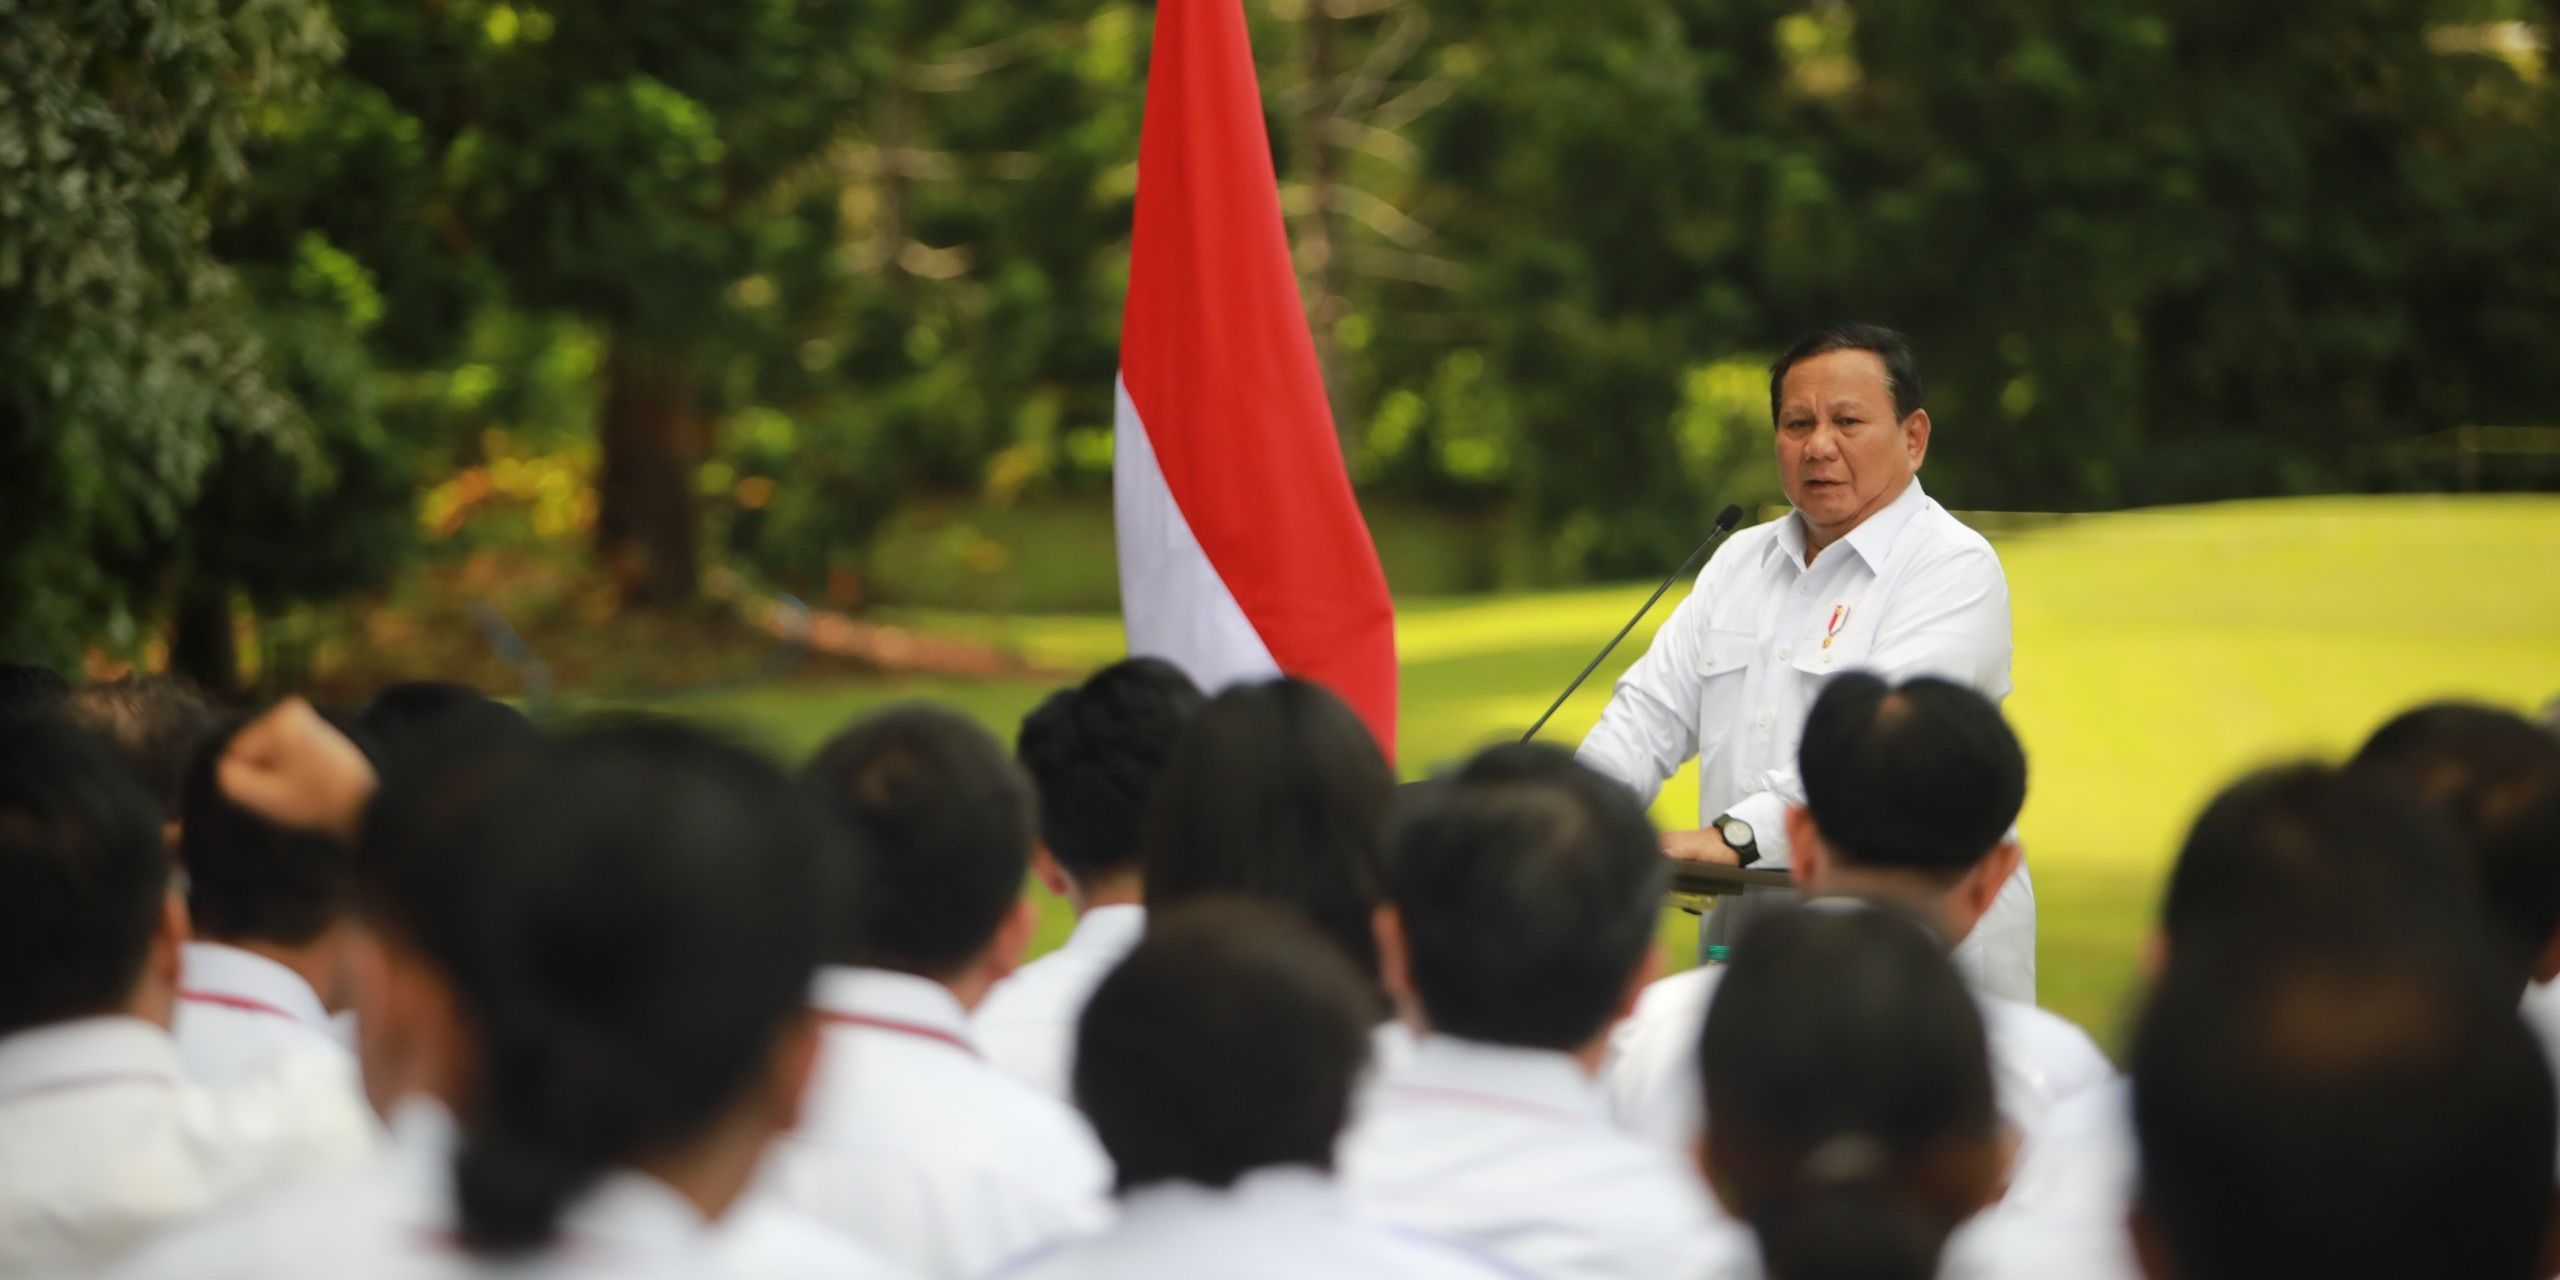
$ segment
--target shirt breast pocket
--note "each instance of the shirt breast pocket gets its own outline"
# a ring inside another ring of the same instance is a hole
[[[1696,660],[1697,682],[1699,693],[1697,724],[1708,729],[1729,723],[1743,710],[1748,672],[1759,645],[1757,633],[1748,629],[1710,628],[1703,633],[1702,644]]]

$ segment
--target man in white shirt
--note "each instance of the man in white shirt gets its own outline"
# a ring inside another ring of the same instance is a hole
[[[0,1275],[86,1274],[161,1230],[261,1192],[355,1165],[371,1143],[369,1119],[351,1096],[317,1086],[305,1063],[283,1064],[224,1090],[188,1082],[167,1029],[175,1002],[186,911],[172,891],[158,808],[101,742],[65,725],[22,721],[0,736]]]
[[[1144,929],[1143,883],[1137,844],[1138,825],[1179,732],[1204,699],[1189,677],[1168,662],[1142,656],[1109,664],[1076,687],[1057,691],[1024,718],[1015,754],[1037,791],[1040,839],[1032,858],[1034,875],[1075,909],[1078,925],[1063,945],[996,984],[972,1015],[976,1040],[996,1068],[1062,1101],[1067,1100],[1076,1019],[1101,977],[1136,945]]]
[[[1962,684],[1924,675],[1895,685],[1867,671],[1833,679],[1810,708],[1801,737],[1798,770],[1808,802],[1789,807],[1785,820],[1797,880],[1806,894],[1874,897],[1902,903],[1937,925],[1951,947],[1959,947],[1994,905],[2021,858],[2010,832],[2025,795],[2027,768],[2023,749],[1995,705]],[[1665,1143],[1684,1146],[1697,1138],[1702,1110],[1697,1057],[1698,1034],[1721,969],[1707,966],[1656,983],[1614,1033],[1606,1075],[1614,1112],[1623,1125]],[[2048,1011],[1978,989],[1991,1048],[1996,1092],[2005,1119],[2017,1137],[2030,1139],[2052,1107],[2113,1079],[2113,1068],[2084,1031]]]
[[[1228,1280],[1296,1280],[1300,1277],[1374,1277],[1380,1280],[1477,1280],[1519,1273],[1462,1246],[1360,1220],[1331,1178],[1335,1149],[1368,1048],[1373,997],[1367,980],[1324,936],[1278,909],[1241,899],[1210,897],[1168,909],[1129,958],[1106,978],[1084,1011],[1073,1088],[1117,1166],[1118,1221],[1101,1234],[1033,1252],[994,1273],[1008,1280],[1118,1280],[1122,1277],[1218,1276]]]
[[[866,717],[828,743],[809,764],[807,778],[852,834],[854,901],[846,962],[821,969],[815,991],[826,1037],[801,1124],[777,1149],[768,1184],[778,1195],[928,1277],[974,1278],[1001,1259],[1104,1223],[1110,1169],[1085,1122],[1063,1104],[999,1072],[987,1062],[971,1035],[967,1011],[1018,964],[1033,923],[1023,887],[1034,837],[1033,799],[1019,771],[984,730],[947,709],[912,704]]]
[[[1407,1059],[1382,1073],[1343,1147],[1344,1180],[1358,1204],[1381,1220],[1472,1244],[1531,1274],[1568,1280],[1694,1275],[1720,1222],[1691,1163],[1615,1128],[1594,1075],[1612,1023],[1659,964],[1652,936],[1665,880],[1655,832],[1628,791],[1551,748],[1507,744],[1481,753],[1456,774],[1417,795],[1396,824],[1385,871],[1389,905],[1379,911],[1378,940],[1388,991],[1420,1039]]]
[[[1667,833],[1663,845],[1673,856],[1775,868],[1790,864],[1784,814],[1804,797],[1795,769],[1795,742],[1807,709],[1825,682],[1838,672],[1867,668],[1894,677],[1933,673],[1971,686],[1996,702],[2010,693],[2011,626],[2006,578],[1990,545],[1926,495],[1917,480],[1932,431],[1915,362],[1902,336],[1868,324],[1823,329],[1795,346],[1773,367],[1771,396],[1778,464],[1790,514],[1739,533],[1709,564],[1643,656],[1620,680],[1602,718],[1580,746],[1580,759],[1650,798],[1686,760],[1698,759],[1701,830]],[[2022,865],[1955,958],[1980,989],[2031,1003],[2034,998],[2034,907],[2031,881]],[[1731,941],[1743,928],[1759,894],[1727,899],[1709,925],[1710,941]]]

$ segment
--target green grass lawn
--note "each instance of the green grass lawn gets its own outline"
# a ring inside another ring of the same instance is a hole
[[[2075,518],[1998,538],[2015,603],[2017,693],[2007,705],[2031,754],[2032,788],[2022,827],[2040,894],[2042,1001],[2115,1044],[2161,874],[2194,811],[2237,770],[2294,757],[2345,752],[2389,713],[2423,699],[2459,695],[2530,708],[2560,692],[2560,499],[2534,497],[2320,499],[2239,503]],[[1649,588],[1640,584],[1525,595],[1401,602],[1402,768],[1415,775],[1524,728]],[[717,721],[796,756],[863,709],[908,697],[950,701],[1005,734],[1044,690],[1039,684],[917,681],[778,686],[662,700],[652,705]],[[902,621],[1009,639],[1052,663],[1081,668],[1117,657],[1123,643],[1117,618],[905,614]],[[1560,714],[1546,735],[1569,746],[1599,714],[1610,678],[1641,652],[1648,624]],[[1663,823],[1695,824],[1695,778],[1685,775],[1666,788],[1654,812]],[[1061,904],[1049,903],[1041,945],[1053,945],[1068,924]],[[1694,932],[1667,912],[1664,937],[1685,957]]]

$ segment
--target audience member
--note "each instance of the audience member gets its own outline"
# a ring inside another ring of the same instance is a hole
[[[1979,994],[1968,991],[1938,937],[1892,908],[1832,900],[1814,902],[1756,926],[1707,1014],[1700,1050],[1706,1129],[1703,1164],[1723,1204],[1750,1227],[1760,1255],[1757,1268],[1748,1250],[1731,1253],[1712,1274],[1791,1280],[1924,1280],[1938,1273],[1940,1255],[1951,1232],[1997,1193],[2003,1159]]]
[[[2410,710],[2385,723],[2363,746],[2347,767],[2354,777],[2400,790],[2446,820],[2471,860],[2496,932],[2494,938],[2520,979],[2543,985],[2560,976],[2560,737],[2511,711],[2473,704],[2437,703]]]
[[[1109,1168],[1084,1121],[1065,1105],[993,1069],[972,1040],[967,1011],[1020,962],[1034,919],[1023,894],[1036,823],[1031,792],[1020,772],[986,731],[948,710],[912,704],[860,720],[824,746],[807,768],[806,781],[852,836],[850,868],[860,889],[850,914],[849,942],[819,975],[816,998],[827,1039],[804,1121],[781,1150],[772,1185],[786,1199],[929,1277],[973,1277],[1025,1249],[1102,1225]]]
[[[1967,686],[1927,676],[1894,684],[1862,671],[1831,680],[1809,710],[1798,754],[1807,802],[1786,815],[1795,877],[1809,896],[1842,895],[1891,900],[1918,914],[1957,947],[1991,908],[2022,858],[2012,830],[2026,794],[2027,764],[2022,747],[1994,704]],[[1695,1037],[1723,970],[1708,965],[1656,982],[1614,1034],[1606,1078],[1620,1123],[1666,1143],[1695,1141],[1700,1123]],[[2027,1139],[2056,1103],[2113,1079],[2113,1068],[2085,1032],[2061,1017],[2022,1002],[1977,990],[1990,1040],[1997,1096],[2014,1136]]]
[[[63,676],[49,667],[13,662],[0,662],[0,721],[53,711],[68,694],[72,686]]]
[[[213,1090],[184,1080],[177,1047],[169,1033],[187,924],[161,836],[161,811],[105,743],[71,726],[36,718],[0,734],[0,1275],[86,1274],[165,1228],[265,1191],[355,1164],[369,1147],[369,1121],[340,1078],[311,1074],[308,1060],[295,1060],[232,1088]]]
[[[1183,727],[1204,698],[1181,670],[1156,658],[1132,658],[1106,666],[1080,685],[1053,693],[1023,720],[1015,752],[1037,792],[1040,840],[1033,854],[1033,872],[1051,892],[1070,902],[1079,920],[1062,947],[995,985],[973,1016],[976,1037],[993,1066],[1053,1096],[1066,1100],[1077,1017],[1103,975],[1135,946],[1144,929],[1143,882],[1138,862],[1137,829]]]
[[[1335,1149],[1368,1048],[1374,1000],[1369,979],[1301,919],[1264,904],[1207,897],[1155,918],[1143,942],[1100,985],[1082,1014],[1072,1088],[1117,1167],[1118,1222],[1100,1235],[1044,1250],[997,1273],[1008,1280],[1204,1276],[1236,1280],[1295,1280],[1300,1277],[1469,1278],[1511,1274],[1454,1246],[1365,1223],[1356,1217],[1331,1179]]]
[[[69,720],[109,741],[133,775],[155,799],[164,823],[164,844],[175,850],[187,776],[201,743],[218,726],[218,713],[210,701],[193,685],[175,677],[129,676],[79,687],[64,696],[59,708]]]
[[[2246,1280],[2295,1275],[2334,1280],[2401,1280],[2418,1276],[2529,1280],[2551,1273],[2556,1112],[2545,1061],[2514,1014],[2506,985],[2483,970],[2445,962],[2469,945],[2461,936],[2380,938],[2355,927],[2315,934],[2296,923],[2280,946],[2246,945],[2237,956],[2174,957],[2134,1037],[2132,1090],[2140,1169],[2133,1232],[2144,1273],[2156,1280]]]
[[[1387,988],[1418,1041],[1404,1062],[1388,1066],[1344,1145],[1344,1179],[1356,1202],[1381,1219],[1495,1253],[1522,1271],[1547,1278],[1645,1278],[1694,1274],[1715,1219],[1692,1166],[1613,1127],[1595,1076],[1611,1025],[1659,965],[1652,938],[1666,884],[1658,837],[1632,794],[1556,749],[1511,744],[1490,749],[1420,797],[1396,823],[1377,929]]]
[[[523,740],[534,728],[522,712],[460,683],[411,680],[380,688],[354,719],[352,735],[381,775],[391,776],[412,758],[438,757],[457,743],[484,743]]]

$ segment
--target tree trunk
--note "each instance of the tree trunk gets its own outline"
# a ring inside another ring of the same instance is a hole
[[[600,428],[601,448],[597,526],[598,551],[627,605],[676,606],[693,601],[698,591],[698,511],[691,485],[702,437],[694,402],[695,369],[690,352],[662,350],[617,336],[610,340]]]
[[[1297,249],[1306,270],[1308,320],[1322,378],[1346,460],[1357,456],[1359,425],[1344,411],[1338,370],[1341,362],[1335,329],[1349,308],[1342,294],[1336,227],[1338,152],[1329,133],[1342,96],[1336,72],[1338,28],[1325,0],[1309,0],[1300,41],[1305,86],[1304,107],[1295,129],[1298,170],[1303,176],[1309,202]]]
[[[171,673],[188,679],[216,698],[230,699],[240,691],[238,646],[228,589],[189,583],[181,585],[170,622],[168,661]]]

